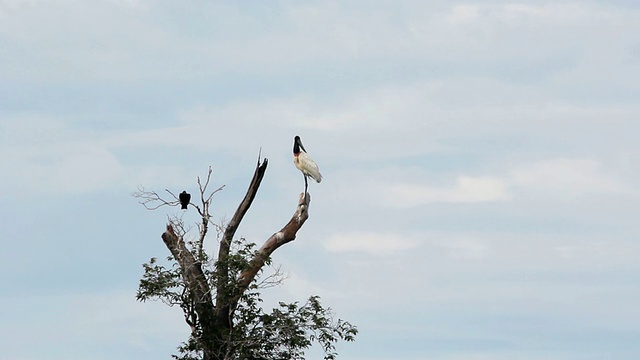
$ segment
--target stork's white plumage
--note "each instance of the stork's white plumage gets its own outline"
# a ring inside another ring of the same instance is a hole
[[[306,152],[302,151],[296,156],[294,156],[294,161],[296,166],[299,170],[303,172],[303,174],[312,178],[318,183],[320,183],[322,179],[322,176],[317,165]]]
[[[305,194],[308,186],[307,177],[311,177],[318,183],[320,183],[322,179],[322,176],[317,165],[307,153],[301,141],[299,136],[295,136],[294,141],[293,154],[294,152],[294,163],[297,168],[303,173],[305,181]]]

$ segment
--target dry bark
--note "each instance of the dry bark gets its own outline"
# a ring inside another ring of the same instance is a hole
[[[240,281],[240,286],[243,292],[249,286],[272,253],[281,246],[294,240],[298,231],[308,219],[308,210],[310,202],[310,196],[307,192],[306,196],[300,193],[298,205],[292,217],[286,225],[279,231],[275,233],[268,238],[249,263],[249,267],[241,274]]]
[[[199,339],[203,348],[205,360],[222,359],[216,355],[216,343],[222,341],[220,334],[214,327],[207,325],[215,323],[215,310],[213,306],[210,288],[207,279],[204,274],[201,264],[188,249],[182,237],[178,236],[173,229],[171,225],[167,225],[167,230],[162,234],[162,238],[165,244],[179,264],[184,282],[187,287],[191,292],[193,296],[195,304],[195,309],[202,333]]]

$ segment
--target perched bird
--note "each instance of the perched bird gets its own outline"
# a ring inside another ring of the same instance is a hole
[[[322,176],[317,165],[306,152],[306,150],[303,145],[299,136],[295,136],[294,141],[293,151],[294,155],[294,164],[303,174],[305,182],[305,193],[306,195],[308,184],[307,177],[311,177],[318,183],[320,183],[322,179]]]
[[[190,204],[191,195],[185,191],[183,191],[183,192],[179,194],[179,198],[181,206],[181,209],[187,209],[188,207],[189,202]]]

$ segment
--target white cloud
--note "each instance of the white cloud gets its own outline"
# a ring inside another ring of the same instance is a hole
[[[354,198],[353,201],[364,201],[394,208],[410,208],[423,205],[443,203],[462,204],[472,204],[521,201],[530,198],[547,201],[563,201],[599,195],[632,194],[633,190],[624,176],[614,170],[608,171],[602,162],[591,158],[565,158],[561,157],[509,166],[502,170],[494,170],[494,174],[477,176],[448,174],[444,176],[438,173],[428,172],[414,164],[409,167],[391,167],[360,174],[352,172],[340,175],[348,180],[355,178],[369,180],[361,182],[357,188],[348,188],[349,182],[345,182],[335,190],[345,193],[340,196]],[[424,180],[420,182],[405,182],[407,178]]]
[[[17,55],[4,64],[7,76],[27,78],[88,79],[180,79],[222,75],[241,69],[243,74],[288,73],[293,69],[311,68],[316,64],[333,64],[325,70],[331,77],[338,68],[359,66],[368,60],[424,61],[441,63],[437,68],[455,69],[461,56],[476,62],[499,62],[514,65],[525,63],[541,68],[569,54],[580,56],[584,49],[598,50],[613,33],[618,33],[617,24],[636,26],[633,15],[614,8],[591,3],[577,5],[572,3],[532,5],[507,3],[470,4],[441,2],[403,2],[399,4],[362,7],[352,3],[329,2],[307,4],[289,3],[245,11],[242,5],[231,6],[217,3],[209,3],[193,7],[133,0],[113,0],[108,2],[46,1],[37,2],[13,1],[0,3],[0,14],[4,13],[5,26],[0,25],[0,34],[18,45]],[[34,58],[47,60],[52,71],[45,72]],[[587,32],[598,40],[594,46],[593,37],[575,36]],[[633,31],[621,41],[631,41]],[[111,25],[116,22],[120,25],[117,29]],[[599,31],[607,36],[597,36]]]
[[[396,184],[390,185],[388,190],[385,194],[386,201],[400,208],[410,207],[434,203],[474,203],[504,201],[509,200],[510,196],[506,184],[502,179],[495,177],[480,177],[460,176],[455,180],[455,184],[451,186],[441,187],[437,187],[421,184]]]
[[[470,298],[478,305],[492,308],[499,304],[515,311],[524,311],[521,306],[534,306],[540,296],[563,307],[573,303],[573,295],[592,291],[594,284],[590,279],[594,276],[601,278],[620,276],[623,283],[611,284],[597,282],[600,289],[611,287],[625,287],[624,278],[630,269],[637,269],[638,255],[638,245],[633,238],[614,238],[598,235],[583,236],[559,234],[486,233],[440,232],[436,233],[423,233],[413,236],[420,248],[410,248],[405,251],[389,251],[385,258],[366,256],[356,258],[354,247],[368,255],[373,252],[365,250],[367,238],[375,238],[375,234],[340,238],[345,249],[332,251],[351,251],[328,264],[337,267],[326,276],[325,282],[341,292],[357,306],[366,298],[367,305],[374,308],[382,304],[391,305],[409,304],[416,297],[423,298],[423,305],[439,307],[455,304],[466,304]],[[578,313],[589,312],[589,305],[570,310]],[[351,239],[359,237],[364,240],[350,243]],[[398,234],[387,239],[403,239]],[[378,254],[386,250],[376,250],[372,253]]]
[[[520,191],[526,193],[551,196],[570,199],[595,194],[610,194],[630,191],[629,187],[622,180],[605,170],[601,162],[594,159],[556,158],[517,166],[511,171],[508,178],[510,183]]]
[[[409,250],[418,247],[419,243],[416,238],[410,235],[387,233],[382,233],[359,231],[354,232],[348,232],[338,233],[331,235],[324,245],[327,250],[331,252],[361,252],[377,254],[384,254],[392,252]]]
[[[452,7],[449,15],[445,17],[445,21],[453,25],[463,24],[472,22],[478,19],[480,14],[480,6],[467,4],[463,4],[461,5],[455,5]]]
[[[27,116],[10,119],[3,126],[7,141],[0,145],[0,167],[3,173],[11,174],[0,181],[7,186],[29,191],[33,193],[86,192],[109,187],[120,178],[123,170],[121,164],[114,154],[89,133],[80,133],[66,126],[63,121],[35,116]]]
[[[479,260],[485,258],[491,254],[491,250],[488,241],[476,235],[471,234],[467,235],[464,234],[451,236],[452,235],[435,234],[428,236],[429,243],[437,247],[444,249],[449,256],[455,260]]]
[[[196,149],[211,147],[211,134],[217,134],[215,123],[202,130],[198,125],[137,131],[123,130],[105,133],[79,129],[73,126],[73,122],[67,119],[35,114],[21,114],[0,118],[0,171],[11,176],[0,177],[0,184],[18,191],[27,191],[31,195],[70,193],[78,194],[117,188],[130,192],[140,185],[148,187],[161,186],[170,186],[177,183],[191,183],[198,174],[191,167],[196,165],[164,158],[175,154],[180,159],[185,158],[176,148],[182,147]],[[259,150],[257,146],[248,148],[252,156]],[[196,171],[204,170],[206,165],[201,165]],[[229,146],[230,141],[217,146]],[[160,155],[154,155],[154,151],[160,149]],[[151,155],[145,154],[146,149]]]
[[[3,349],[3,355],[15,359],[55,359],[59,358],[80,359],[88,357],[102,359],[118,357],[124,353],[135,353],[139,356],[146,356],[173,353],[180,342],[186,340],[188,333],[188,326],[183,322],[180,308],[170,308],[159,302],[137,303],[130,289],[124,292],[44,294],[36,296],[4,296],[1,301],[20,313],[30,313],[34,316],[21,316],[13,322],[13,315],[7,314],[13,325],[11,328],[0,325],[0,343]],[[48,351],[44,354],[39,347],[32,346],[34,336],[38,337],[40,343],[47,344]],[[95,353],[96,349],[100,349],[100,353]]]

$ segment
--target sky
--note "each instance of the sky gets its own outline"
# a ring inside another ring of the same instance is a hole
[[[640,181],[640,1],[435,1],[302,1],[0,0],[0,216],[2,223],[0,277],[0,345],[3,359],[168,359],[189,332],[179,308],[134,300],[144,261],[169,255],[160,238],[169,215],[197,222],[196,211],[181,212],[178,207],[147,211],[130,195],[138,189],[197,192],[196,178],[213,169],[212,187],[225,186],[214,198],[211,218],[221,223],[230,218],[247,188],[259,154],[270,160],[259,194],[237,234],[259,245],[289,220],[305,185],[292,160],[293,137],[298,134],[323,174],[322,184],[310,183],[310,217],[293,242],[277,250],[272,259],[288,277],[281,286],[264,290],[265,307],[319,295],[338,317],[354,323],[360,331],[354,343],[338,343],[340,360],[486,359],[640,359],[640,221],[640,192],[635,185]],[[210,252],[216,251],[215,237],[205,243]]]

